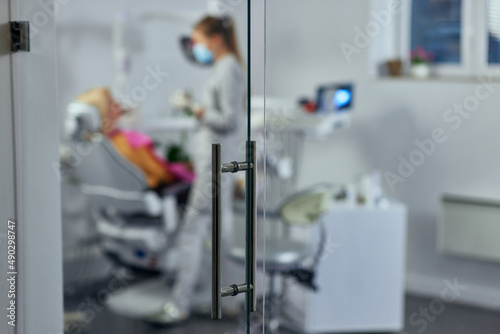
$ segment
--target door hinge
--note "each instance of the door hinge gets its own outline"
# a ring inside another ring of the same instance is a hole
[[[14,52],[23,51],[30,52],[30,30],[29,21],[10,21],[10,35],[11,51]]]

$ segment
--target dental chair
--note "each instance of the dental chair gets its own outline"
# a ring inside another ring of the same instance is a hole
[[[187,191],[189,185],[180,184],[167,188],[161,196],[155,191],[148,189],[146,179],[142,172],[118,153],[108,139],[100,133],[101,119],[98,110],[89,104],[73,102],[68,105],[65,130],[70,150],[69,164],[82,192],[88,199],[90,214],[95,226],[102,251],[114,261],[126,267],[154,272],[162,272],[175,266],[167,256],[173,245],[172,240],[176,232],[180,213],[177,210],[177,194]]]
[[[266,248],[265,254],[261,253],[257,254],[257,266],[265,271],[269,276],[269,286],[266,298],[266,305],[267,315],[265,321],[267,332],[274,334],[278,333],[279,328],[284,326],[280,325],[280,306],[283,302],[285,285],[285,279],[289,278],[294,280],[301,286],[314,291],[321,289],[314,282],[316,266],[323,255],[327,236],[322,218],[328,211],[333,198],[334,189],[332,185],[324,183],[310,187],[290,196],[283,201],[276,212],[268,212],[268,219],[284,224],[288,229],[308,229],[318,226],[319,235],[317,245],[310,241],[300,240],[291,236],[290,230],[282,235],[265,238]],[[245,264],[245,248],[235,247],[230,252],[230,258],[234,261]],[[280,276],[283,282],[281,292],[277,292],[276,276]],[[262,324],[256,324],[259,331]],[[257,249],[263,249],[263,245],[259,245]]]

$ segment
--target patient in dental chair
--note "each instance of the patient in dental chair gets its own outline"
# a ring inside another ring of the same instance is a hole
[[[101,117],[101,131],[110,141],[118,153],[138,168],[143,171],[149,188],[157,190],[177,182],[193,183],[194,177],[194,173],[185,165],[181,163],[173,163],[168,161],[156,153],[152,139],[145,134],[135,131],[121,129],[117,127],[118,118],[124,113],[119,103],[114,100],[108,88],[104,87],[99,87],[88,90],[78,96],[75,101],[91,105],[98,110]]]

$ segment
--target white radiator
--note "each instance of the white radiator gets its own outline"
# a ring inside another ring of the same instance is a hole
[[[482,199],[451,195],[444,195],[441,200],[440,214],[438,219],[437,240],[437,245],[438,251],[448,255],[453,255],[500,262],[500,201]]]

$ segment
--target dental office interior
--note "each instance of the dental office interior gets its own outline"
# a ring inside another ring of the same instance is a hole
[[[12,2],[11,8],[27,9],[31,32],[31,50],[12,53],[13,67],[30,61],[27,56],[54,55],[41,61],[47,74],[56,73],[42,85],[46,90],[32,123],[55,131],[36,130],[41,141],[17,140],[13,147],[22,151],[27,144],[52,152],[44,159],[28,149],[22,156],[35,155],[46,167],[32,167],[48,188],[33,187],[24,201],[19,189],[16,208],[27,212],[9,217],[15,222],[27,276],[17,282],[19,289],[17,319],[21,333],[115,333],[132,334],[155,333],[426,333],[487,334],[500,332],[500,181],[497,149],[500,96],[500,0],[132,0],[57,0],[50,2]],[[209,114],[223,110],[226,91],[238,97],[229,128],[210,130]],[[162,188],[153,188],[144,161],[153,157],[171,175]],[[120,109],[112,133],[105,132],[106,120],[96,95]],[[215,33],[201,40],[196,31],[208,16],[217,27]],[[12,97],[36,108],[26,83],[23,92]],[[232,57],[232,77],[217,87],[228,58]],[[116,139],[121,134],[131,142],[126,154]],[[206,105],[206,86],[213,95],[215,107]],[[2,333],[14,333],[12,323],[1,323]],[[44,203],[55,210],[32,211]],[[1,248],[7,253],[7,225]],[[143,148],[139,161],[129,158]],[[31,135],[28,131],[15,135],[15,139]],[[26,188],[33,180],[27,177],[21,186]],[[9,306],[6,292],[0,301]],[[229,53],[219,57],[222,46]],[[22,115],[13,120],[22,125]]]

